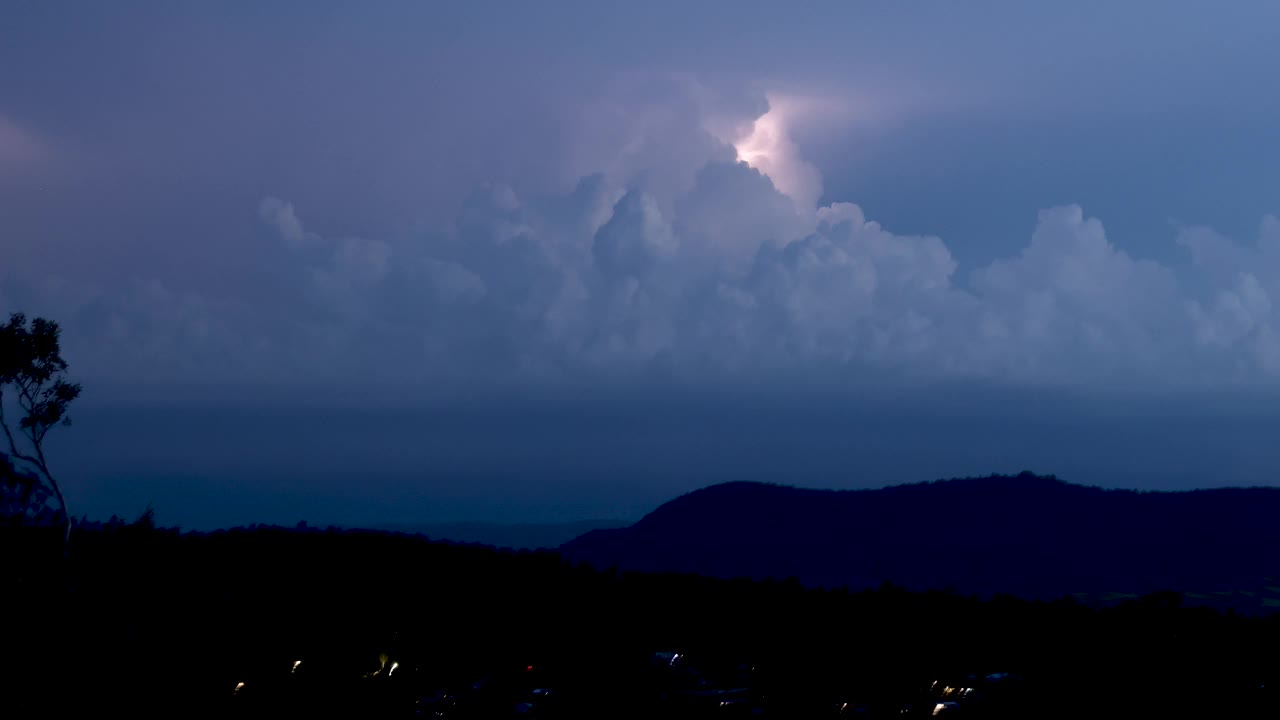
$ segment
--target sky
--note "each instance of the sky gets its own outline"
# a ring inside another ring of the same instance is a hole
[[[1271,312],[1280,286],[1280,96],[1272,91],[1280,7],[1268,1],[999,2],[379,2],[9,2],[0,7],[0,312],[24,311],[60,322],[66,359],[86,391],[48,447],[76,515],[135,515],[150,502],[161,522],[201,529],[247,523],[549,522],[637,518],[670,497],[718,481],[748,479],[843,489],[1029,469],[1081,483],[1152,489],[1271,484],[1280,455],[1280,334]]]

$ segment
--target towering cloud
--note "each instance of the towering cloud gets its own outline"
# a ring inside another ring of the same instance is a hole
[[[968,378],[1050,384],[1273,382],[1280,379],[1280,342],[1272,322],[1273,299],[1280,290],[1280,220],[1266,218],[1257,243],[1244,247],[1206,228],[1184,228],[1175,238],[1190,260],[1181,268],[1129,256],[1078,205],[1046,209],[1022,251],[963,274],[942,238],[895,235],[846,201],[818,207],[823,180],[788,135],[788,123],[803,107],[778,97],[760,107],[742,102],[719,114],[696,85],[654,104],[621,98],[601,100],[595,111],[615,114],[617,122],[586,134],[576,160],[586,172],[570,190],[522,197],[505,184],[477,187],[449,225],[378,237],[329,235],[286,199],[266,197],[258,207],[263,246],[225,293],[178,293],[146,277],[126,286],[66,289],[54,280],[9,278],[0,301],[64,319],[68,344],[86,371],[124,379],[156,364],[195,376],[250,380],[276,377],[320,381],[357,372],[378,373],[390,356],[407,379],[602,378],[616,383],[657,373],[690,379],[794,376],[835,382],[891,376],[901,381]],[[236,293],[252,276],[269,287],[251,298]],[[0,139],[12,154],[18,136],[0,125]]]

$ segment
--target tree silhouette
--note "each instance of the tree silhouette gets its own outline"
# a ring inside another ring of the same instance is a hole
[[[20,524],[41,525],[53,522],[55,512],[47,505],[52,492],[39,478],[35,473],[20,471],[6,455],[0,452],[0,524]]]
[[[36,317],[28,324],[25,314],[13,313],[6,324],[0,326],[0,424],[8,450],[0,448],[0,458],[15,478],[22,468],[49,487],[58,501],[64,527],[64,546],[69,540],[72,521],[62,489],[49,468],[44,449],[44,441],[52,427],[71,424],[66,409],[80,394],[81,386],[65,380],[67,364],[61,356],[59,342],[60,329],[57,323]],[[21,413],[13,427],[5,412],[11,397]]]

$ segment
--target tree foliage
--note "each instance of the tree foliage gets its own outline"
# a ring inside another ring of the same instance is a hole
[[[5,325],[0,325],[0,430],[3,434],[3,442],[0,446],[0,509],[10,518],[17,516],[28,520],[43,521],[51,518],[48,506],[50,491],[57,501],[57,517],[65,526],[64,541],[69,535],[72,521],[62,489],[49,467],[45,452],[45,438],[54,427],[71,423],[67,408],[81,394],[81,386],[66,379],[67,364],[61,354],[59,325],[55,322],[39,317],[29,320],[23,313],[13,313]],[[12,407],[18,411],[12,420],[7,411]]]
[[[51,524],[55,518],[55,512],[49,507],[48,503],[52,495],[50,488],[33,473],[21,471],[6,456],[0,456],[0,523],[13,524]]]

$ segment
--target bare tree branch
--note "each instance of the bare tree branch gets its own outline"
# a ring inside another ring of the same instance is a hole
[[[3,405],[3,392],[0,390],[0,428],[2,428],[8,442],[9,452],[5,455],[30,463],[43,471],[39,460],[33,457],[19,452],[5,417]]]

